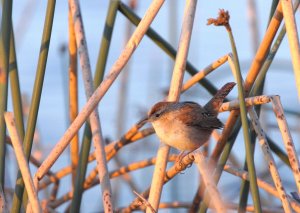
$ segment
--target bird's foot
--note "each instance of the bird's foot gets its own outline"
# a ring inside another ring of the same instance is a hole
[[[184,152],[186,151],[181,151],[178,155],[175,162],[178,163],[178,164],[183,170],[192,166],[192,163],[191,163],[187,165],[185,165],[184,161],[183,163],[183,158],[192,152],[193,151]]]

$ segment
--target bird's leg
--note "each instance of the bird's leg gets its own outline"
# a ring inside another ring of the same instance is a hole
[[[183,167],[184,165],[183,161],[182,163],[183,158],[192,152],[193,151],[186,151],[188,152],[184,151],[181,151],[178,155],[176,159],[176,163],[178,163],[180,167]],[[193,164],[191,164],[186,167],[188,168]]]

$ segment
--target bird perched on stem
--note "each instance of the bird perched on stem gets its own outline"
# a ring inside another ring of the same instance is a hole
[[[162,142],[181,151],[193,151],[207,142],[210,137],[213,130],[222,128],[223,126],[222,122],[217,118],[219,109],[222,105],[223,101],[235,85],[234,81],[224,85],[206,105],[202,106],[194,102],[158,102],[151,108],[146,119],[140,122],[151,122],[156,133]]]

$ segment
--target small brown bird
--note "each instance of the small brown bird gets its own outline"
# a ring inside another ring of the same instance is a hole
[[[194,102],[160,102],[154,105],[148,113],[148,117],[145,121],[151,122],[157,134],[161,141],[181,151],[188,151],[190,152],[198,148],[208,141],[213,130],[222,128],[223,126],[222,122],[217,117],[219,109],[225,98],[235,85],[235,83],[231,82],[224,85],[208,103],[204,107]]]

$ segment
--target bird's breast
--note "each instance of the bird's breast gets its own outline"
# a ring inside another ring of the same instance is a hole
[[[174,119],[175,120],[161,120],[152,122],[152,124],[154,128],[157,135],[161,141],[181,151],[191,151],[196,149],[199,147],[209,139],[203,134],[197,134],[200,132],[196,131],[196,133],[193,128],[187,126],[178,120]]]

